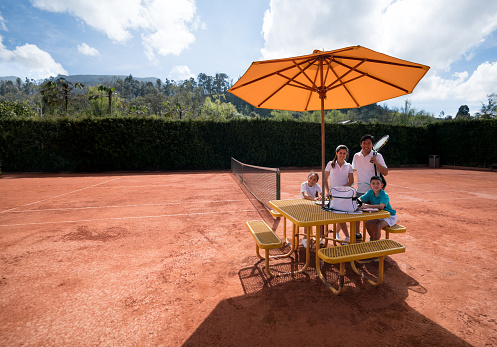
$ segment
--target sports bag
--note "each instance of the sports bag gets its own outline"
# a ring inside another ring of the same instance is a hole
[[[333,210],[344,212],[354,212],[358,209],[358,204],[356,194],[356,189],[352,187],[348,186],[336,186],[331,189],[331,194],[332,198],[329,202],[328,209]]]

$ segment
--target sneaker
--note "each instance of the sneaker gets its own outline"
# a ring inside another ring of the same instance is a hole
[[[320,246],[324,246],[326,242],[327,241],[323,238],[322,240],[321,238],[320,245]]]
[[[302,239],[302,244],[306,249],[307,247],[307,239]]]
[[[361,240],[362,238],[362,234],[360,233],[356,233],[356,240]]]
[[[345,240],[347,242],[342,244],[349,244],[350,242],[350,237],[346,237]]]
[[[340,236],[338,232],[336,234],[336,239],[340,240]]]

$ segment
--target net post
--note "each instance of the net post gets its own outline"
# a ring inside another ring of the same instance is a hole
[[[276,200],[281,200],[280,187],[280,171],[278,168],[276,171]]]

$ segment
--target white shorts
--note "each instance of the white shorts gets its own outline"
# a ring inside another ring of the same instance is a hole
[[[393,216],[388,217],[390,218],[386,218],[380,219],[385,221],[389,224],[387,225],[391,227],[396,224],[397,220],[397,215],[393,215]]]

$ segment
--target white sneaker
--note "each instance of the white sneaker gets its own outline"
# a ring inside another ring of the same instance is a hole
[[[302,239],[302,244],[306,249],[307,245],[307,239]]]
[[[340,236],[338,232],[336,234],[336,239],[340,240]]]
[[[350,243],[350,237],[346,237],[345,240],[347,243]]]
[[[320,240],[320,246],[324,246],[326,241],[324,238]]]

